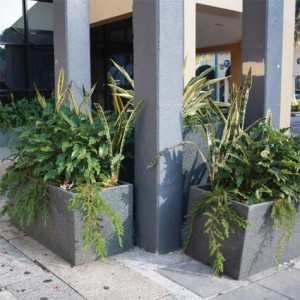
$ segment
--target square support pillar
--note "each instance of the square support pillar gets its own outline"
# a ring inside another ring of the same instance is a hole
[[[258,1],[250,0],[243,0],[243,75],[245,76],[251,66],[252,67],[253,77],[253,85],[250,94],[250,98],[246,120],[248,125],[257,119],[266,115],[267,110],[271,109],[273,116],[273,125],[278,128],[290,126],[290,110],[292,91],[293,46],[294,25],[295,11],[295,0],[262,0]]]
[[[196,58],[196,4],[195,0],[185,0],[184,3],[184,55],[185,59],[184,78],[184,87],[189,82],[191,78],[195,76]]]
[[[162,158],[155,166],[150,169],[146,170],[146,166],[154,159],[159,152],[182,141],[182,102],[183,80],[184,42],[184,5],[183,0],[134,0],[133,13],[135,100],[144,99],[145,103],[139,116],[135,130],[135,174],[137,241],[139,246],[150,252],[165,253],[180,248],[181,232],[182,163],[181,149],[176,149]]]
[[[54,47],[55,61],[55,81],[57,85],[58,74],[61,68],[63,68],[65,73],[65,81],[67,84],[72,80],[72,87],[77,104],[82,102],[82,86],[83,84],[88,92],[90,89],[91,84],[90,57],[90,37],[89,0],[53,0]]]

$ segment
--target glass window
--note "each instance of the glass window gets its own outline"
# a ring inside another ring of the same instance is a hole
[[[297,76],[295,79],[295,92],[296,94],[300,94],[300,76]]]
[[[49,95],[54,87],[54,60],[53,37],[53,16],[52,3],[46,3],[29,0],[1,0],[0,21],[0,101],[7,102],[11,97],[11,93],[15,99],[25,97],[29,97],[35,93],[33,83],[35,82],[39,89],[43,90],[45,94]],[[27,12],[28,27],[25,23],[25,19],[23,15],[25,6],[27,8]]]
[[[125,68],[128,73],[132,76],[133,74],[133,46],[132,23],[132,18],[126,19],[91,28],[91,68],[92,82],[98,82],[96,89],[92,97],[93,102],[99,103],[107,109],[112,107],[112,102],[110,89],[107,85],[107,72],[110,72],[118,85],[124,88],[132,88],[126,80],[124,76],[115,68],[111,62],[112,59]]]
[[[31,3],[31,7],[28,10],[28,27],[29,39],[30,43],[41,45],[53,45],[53,7],[52,3],[47,3],[35,1],[28,1]]]
[[[24,22],[22,10],[23,9],[21,0],[1,0],[0,22],[0,34],[1,36],[11,27],[19,29],[24,29]]]
[[[34,89],[34,82],[39,90],[54,90],[54,84],[55,80],[54,75],[54,55],[53,50],[41,47],[30,47],[30,62],[29,66],[30,72],[30,89]]]

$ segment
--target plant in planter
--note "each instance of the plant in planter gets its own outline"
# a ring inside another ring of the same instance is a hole
[[[204,128],[207,139],[209,155],[207,159],[198,145],[193,144],[205,162],[211,185],[203,189],[196,187],[191,188],[189,203],[188,228],[184,247],[188,254],[205,263],[213,265],[215,273],[225,273],[237,279],[241,279],[270,267],[275,263],[279,263],[282,253],[284,259],[290,259],[299,255],[299,251],[294,244],[284,246],[290,253],[283,253],[284,239],[290,240],[295,220],[299,189],[299,169],[300,165],[298,137],[288,136],[284,130],[278,131],[271,126],[271,113],[263,120],[258,120],[244,131],[244,120],[246,107],[251,86],[251,72],[249,71],[242,90],[241,101],[238,101],[237,89],[233,86],[231,98],[231,106],[227,117],[210,101],[211,108],[223,124],[223,131],[220,138],[212,126]],[[157,157],[153,164],[162,155],[168,150]],[[282,146],[288,144],[287,150]]]
[[[300,112],[300,101],[295,99],[291,101],[291,111],[292,113],[299,112]]]
[[[132,207],[132,186],[119,183],[118,178],[120,166],[123,156],[124,145],[133,126],[136,113],[140,109],[142,101],[135,108],[131,100],[125,107],[118,112],[104,112],[101,107],[97,106],[97,111],[94,115],[89,109],[87,103],[95,87],[88,94],[83,88],[83,101],[79,107],[76,103],[70,85],[64,90],[64,76],[62,71],[59,77],[57,91],[57,102],[54,106],[46,101],[37,90],[38,99],[43,109],[43,117],[35,119],[35,126],[28,126],[20,129],[19,142],[16,154],[12,157],[13,163],[5,175],[0,186],[2,193],[7,193],[7,202],[5,209],[22,228],[28,233],[68,261],[74,264],[84,263],[99,256],[103,259],[107,256],[121,251],[122,241],[125,231],[129,235],[125,240],[124,250],[132,247],[132,225],[130,220]],[[95,251],[87,248],[91,244]],[[71,101],[73,109],[70,108],[69,101]],[[42,228],[42,223],[47,226]]]
[[[42,109],[38,103],[35,99],[31,100],[24,98],[17,101],[10,102],[12,103],[2,104],[0,100],[0,147],[5,147],[9,146],[9,141],[15,138],[15,129],[16,128],[30,124],[32,120],[41,115]]]
[[[218,82],[222,81],[226,78],[207,79],[206,77],[215,67],[211,67],[194,77],[188,82],[183,91],[183,105],[182,112],[185,125],[199,125],[199,120],[204,123],[211,121],[211,115],[209,115],[210,107],[207,103],[207,99],[211,99],[214,90],[213,85]],[[226,102],[222,102],[214,101],[214,105],[218,106],[225,114],[228,109],[230,105]]]

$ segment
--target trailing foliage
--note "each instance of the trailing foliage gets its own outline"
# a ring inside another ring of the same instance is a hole
[[[87,251],[90,244],[94,246],[94,248],[99,255],[102,260],[105,260],[107,255],[105,240],[102,234],[103,227],[102,224],[102,218],[100,212],[108,217],[115,228],[119,241],[119,245],[122,247],[123,228],[121,220],[118,216],[101,196],[100,192],[102,188],[101,184],[85,184],[77,187],[73,190],[77,193],[70,200],[69,208],[74,211],[78,211],[82,215],[82,219],[84,224],[83,230],[84,252]]]
[[[204,233],[208,235],[208,239],[210,255],[214,257],[213,269],[215,274],[223,273],[225,258],[222,252],[222,241],[228,238],[230,234],[234,234],[234,230],[232,226],[235,223],[244,229],[249,225],[247,221],[238,215],[233,208],[233,203],[228,200],[228,196],[225,190],[221,187],[217,187],[211,192],[204,192],[202,195],[202,199],[196,203],[195,208],[188,214],[188,222],[189,222],[183,248],[187,248],[191,238],[194,224],[196,218],[202,215],[206,216],[206,221],[204,225]]]
[[[1,210],[0,215],[7,213],[11,216],[17,218],[22,228],[26,225],[29,225],[33,223],[38,213],[40,213],[44,223],[45,228],[46,227],[48,214],[49,214],[48,203],[49,205],[49,197],[46,185],[43,181],[36,181],[29,184],[27,183],[28,177],[23,174],[16,173],[13,168],[9,168],[5,175],[0,184],[0,195],[7,191],[7,195],[6,195],[8,199],[3,209]]]

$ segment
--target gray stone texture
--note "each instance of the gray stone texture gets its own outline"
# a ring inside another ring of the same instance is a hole
[[[243,287],[239,288],[219,296],[215,299],[222,300],[235,300],[239,299],[246,300],[262,300],[260,299],[269,300],[285,300],[290,299],[273,291],[263,287],[257,284],[253,284]]]
[[[0,299],[3,300],[17,300],[17,298],[13,296],[13,294],[9,291],[5,289],[1,289],[0,292]]]
[[[146,100],[138,117],[135,133],[135,182],[136,204],[137,243],[141,247],[151,252],[166,253],[180,248],[181,228],[182,155],[180,149],[175,150],[168,154],[150,169],[146,170],[146,166],[156,157],[159,152],[173,146],[182,141],[182,111],[183,69],[184,54],[183,50],[184,18],[183,0],[172,1],[166,0],[133,0],[133,9],[134,53],[135,101]]]
[[[211,268],[196,261],[192,259],[192,261],[185,262],[169,266],[169,267],[157,270],[157,272],[173,281],[177,283],[198,295],[204,298],[208,298],[216,296],[221,293],[224,293],[248,284],[248,281],[236,281],[229,278],[223,277],[212,276],[212,270]]]
[[[291,268],[289,268],[279,272],[275,273],[259,281],[258,284],[264,287],[274,291],[289,298],[290,299],[300,299],[300,270],[295,269]],[[298,246],[299,248],[299,244],[298,242]]]
[[[244,279],[259,272],[273,267],[282,231],[274,228],[270,216],[271,212],[272,202],[257,204],[249,206],[238,202],[233,201],[234,207],[238,214],[247,220],[251,224],[245,231],[235,224],[231,224],[236,233],[230,235],[229,238],[222,241],[222,251],[226,260],[224,264],[224,273],[235,279]],[[191,241],[187,250],[187,254],[196,259],[208,265],[212,265],[213,260],[210,254],[207,235],[203,232],[204,225],[206,218],[202,216],[195,219]],[[282,257],[284,261],[300,256],[300,250],[298,246],[300,242],[300,219],[299,214],[295,225],[295,230],[293,239],[291,243],[286,243]],[[193,209],[197,201],[201,201],[202,190],[196,187],[192,187],[190,192],[189,211]]]
[[[50,200],[49,215],[46,228],[40,215],[37,216],[36,221],[32,224],[23,228],[24,232],[35,239],[61,257],[73,265],[83,264],[98,258],[91,245],[86,253],[83,252],[83,223],[80,215],[77,211],[73,212],[68,209],[69,205],[69,200],[74,194],[54,186],[48,186],[48,190],[50,195]],[[102,234],[105,239],[108,255],[113,255],[132,248],[132,185],[128,184],[113,187],[104,189],[100,192],[103,198],[120,217],[124,228],[123,248],[119,247],[118,239],[114,229],[109,219],[100,212],[100,216],[102,219],[103,229]],[[12,224],[19,226],[18,222],[14,219]]]
[[[49,299],[56,299],[60,297],[65,297],[73,294],[75,299],[85,299],[73,291],[69,286],[50,273],[45,272],[39,276],[31,277],[28,279],[20,281],[16,281],[16,282],[6,287],[10,292],[20,300],[25,300],[29,299],[35,300],[39,300],[43,297]]]

